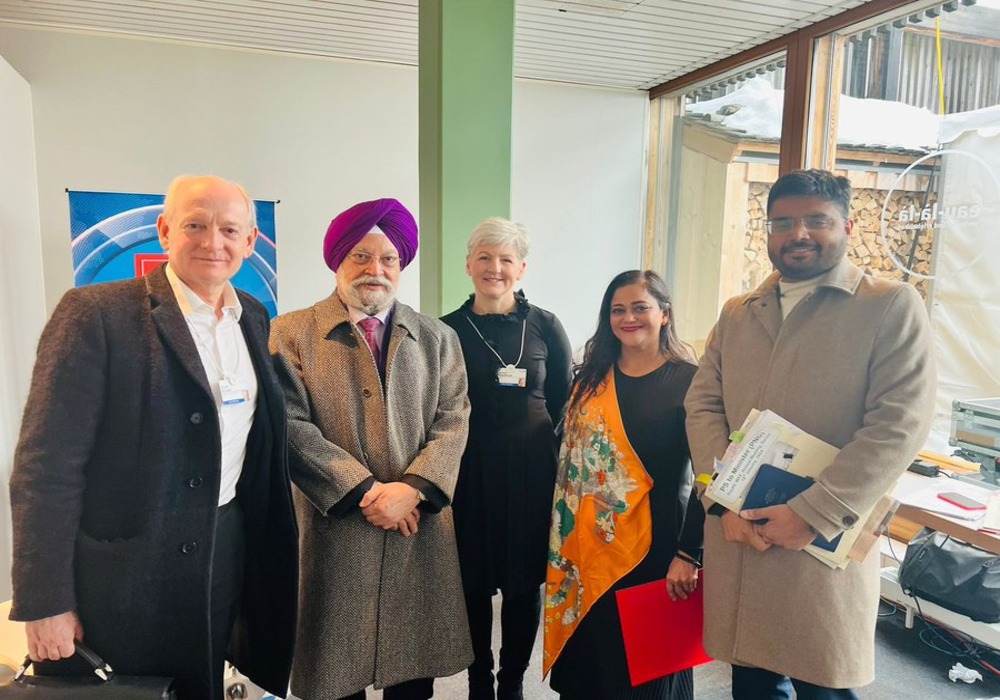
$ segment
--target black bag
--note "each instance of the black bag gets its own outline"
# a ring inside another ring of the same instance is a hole
[[[56,676],[24,675],[32,662],[27,657],[23,666],[11,680],[0,687],[0,699],[77,700],[177,700],[172,678],[148,676],[134,676],[116,675],[112,668],[96,654],[80,642],[76,642],[76,653],[88,662],[94,670],[94,676]]]
[[[1000,622],[1000,557],[952,538],[948,535],[925,528],[910,541],[904,560],[898,571],[899,584],[905,593],[921,598],[980,622],[993,623]]]

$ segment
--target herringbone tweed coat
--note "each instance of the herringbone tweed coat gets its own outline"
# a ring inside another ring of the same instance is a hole
[[[451,500],[467,436],[469,411],[466,374],[459,341],[451,328],[398,302],[391,317],[384,392],[372,355],[336,294],[308,308],[281,316],[272,324],[271,349],[285,394],[289,420],[290,464],[301,536],[301,610],[292,682],[293,694],[306,700],[327,700],[347,696],[373,684],[377,689],[415,678],[453,675],[470,665],[472,658],[450,503],[436,513],[423,512],[418,533],[409,537],[370,525],[356,506],[340,518],[329,510],[369,477],[385,482],[399,481],[407,473],[424,478]]]
[[[909,285],[868,276],[845,259],[819,279],[818,286],[782,319],[777,272],[750,293],[727,301],[711,335],[686,399],[688,437],[696,473],[712,474],[714,458],[723,455],[731,431],[738,429],[752,408],[770,409],[841,451],[812,486],[787,504],[828,540],[851,525],[894,485],[923,443],[929,431],[936,385],[930,326],[920,295]],[[762,553],[724,539],[719,517],[708,516],[705,526],[705,649],[718,660],[762,668],[821,686],[850,689],[868,684],[874,679],[874,639],[879,589],[878,551],[842,570],[829,568],[808,554],[775,546]]]

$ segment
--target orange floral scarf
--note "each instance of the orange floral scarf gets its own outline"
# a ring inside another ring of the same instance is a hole
[[[545,595],[543,676],[547,674],[580,622],[594,604],[613,584],[638,565],[649,551],[652,539],[652,522],[648,494],[654,484],[626,437],[618,404],[613,369],[593,396],[575,407],[567,422],[560,453],[550,533]]]

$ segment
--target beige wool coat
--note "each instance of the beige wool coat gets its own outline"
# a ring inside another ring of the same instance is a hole
[[[467,667],[473,659],[464,604],[450,503],[466,441],[469,411],[466,375],[460,345],[454,330],[397,302],[390,321],[385,392],[371,354],[336,294],[308,308],[280,316],[272,324],[271,349],[285,394],[289,421],[289,458],[301,538],[300,614],[291,690],[305,700],[326,700],[347,696],[373,684],[379,688],[415,678],[449,676]],[[382,482],[399,481],[408,473],[432,483],[450,502],[438,512],[423,511],[418,533],[410,537],[370,525],[356,505],[340,516],[329,511],[370,476]]]
[[[686,400],[688,435],[696,473],[712,474],[714,458],[723,454],[729,433],[739,427],[752,408],[770,409],[841,451],[813,486],[789,502],[789,506],[827,539],[846,529],[895,484],[925,440],[929,430],[936,383],[929,324],[922,300],[911,286],[868,276],[845,259],[822,277],[816,290],[799,302],[783,323],[778,294],[778,272],[771,275],[756,291],[727,301],[711,335]],[[705,539],[705,647],[710,655],[727,662],[763,668],[825,687],[861,687],[874,679],[874,637],[879,589],[878,553],[843,570],[832,570],[808,554],[775,546],[762,553],[724,539],[719,517],[707,517]]]

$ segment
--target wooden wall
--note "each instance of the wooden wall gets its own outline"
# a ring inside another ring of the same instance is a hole
[[[697,346],[704,342],[725,300],[755,288],[773,269],[768,258],[765,227],[767,194],[778,175],[777,144],[741,142],[727,134],[688,124],[684,131],[682,158],[677,174],[679,193],[677,202],[675,260],[666,262],[674,268],[674,316],[681,337]],[[927,175],[911,173],[900,179],[898,173],[916,156],[854,151],[839,153],[853,161],[851,168],[837,172],[850,178],[853,187],[852,212],[855,224],[848,251],[851,260],[874,275],[902,280],[904,276],[887,255],[880,234],[883,203],[891,190],[886,216],[893,218],[910,205],[920,210],[927,185]],[[932,239],[923,239],[915,252],[914,270],[929,273]],[[914,278],[909,280],[926,296],[926,281]],[[897,257],[907,258],[909,237]]]

